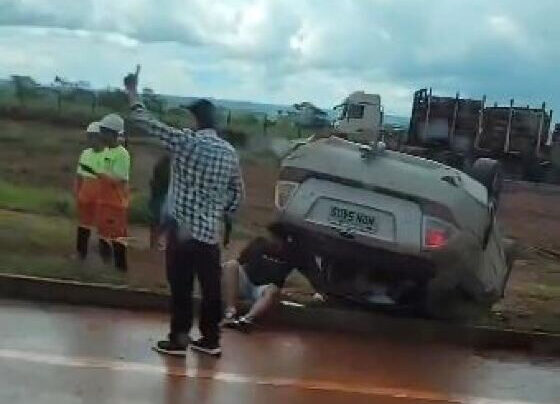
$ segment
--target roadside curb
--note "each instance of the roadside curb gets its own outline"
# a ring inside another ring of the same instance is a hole
[[[349,308],[324,308],[308,309],[285,307],[277,311],[270,322],[293,327],[342,332],[382,339],[390,339],[413,343],[431,344],[436,343],[445,343],[477,349],[524,350],[539,354],[554,355],[560,355],[560,334],[540,332],[529,332],[521,330],[483,326],[469,325],[457,323],[397,316],[380,313]]]
[[[342,333],[351,333],[376,338],[389,338],[425,344],[440,342],[455,344],[484,349],[522,349],[547,354],[560,354],[560,334],[537,332],[527,332],[518,330],[440,322],[426,319],[406,318],[350,308],[328,307],[299,307],[283,306],[266,320],[273,327],[297,328],[336,331]],[[101,284],[87,284],[75,281],[49,279],[20,275],[0,274],[0,298],[9,298],[48,302],[138,310],[167,311],[168,295],[144,289],[135,289],[124,286]]]
[[[104,284],[91,284],[68,280],[61,280],[21,275],[0,274],[0,297],[71,304],[76,305],[85,305],[142,310],[167,310],[167,295],[144,289],[136,289],[123,286]]]

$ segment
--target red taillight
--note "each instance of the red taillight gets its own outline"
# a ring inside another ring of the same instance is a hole
[[[438,229],[427,229],[425,236],[425,247],[431,249],[435,249],[440,248],[446,245],[448,238],[446,232],[442,230]]]
[[[454,227],[445,221],[428,216],[424,216],[423,243],[423,247],[428,250],[439,249],[446,246],[454,231]]]

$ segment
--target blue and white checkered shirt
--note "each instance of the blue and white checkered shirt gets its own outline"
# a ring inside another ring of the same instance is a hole
[[[185,232],[191,237],[199,241],[211,244],[219,243],[220,224],[225,214],[231,215],[237,211],[243,198],[244,191],[238,156],[234,148],[226,141],[220,138],[214,129],[205,129],[194,132],[188,129],[178,129],[167,125],[154,118],[141,103],[132,106],[130,118],[132,124],[145,133],[158,137],[171,154],[172,174],[170,184],[171,188],[170,213],[177,222],[181,231]]]

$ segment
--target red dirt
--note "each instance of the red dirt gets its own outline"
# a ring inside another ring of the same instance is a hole
[[[554,249],[560,249],[560,187],[556,186],[541,184],[521,183],[507,183],[502,197],[499,215],[501,222],[505,229],[506,233],[525,245],[542,247]]]

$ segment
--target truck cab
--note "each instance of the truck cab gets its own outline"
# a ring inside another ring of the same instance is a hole
[[[377,94],[369,94],[362,91],[352,92],[343,103],[335,107],[335,110],[340,110],[340,114],[333,124],[336,131],[352,141],[362,143],[369,143],[377,139],[382,126],[383,114],[381,103],[381,97]]]

